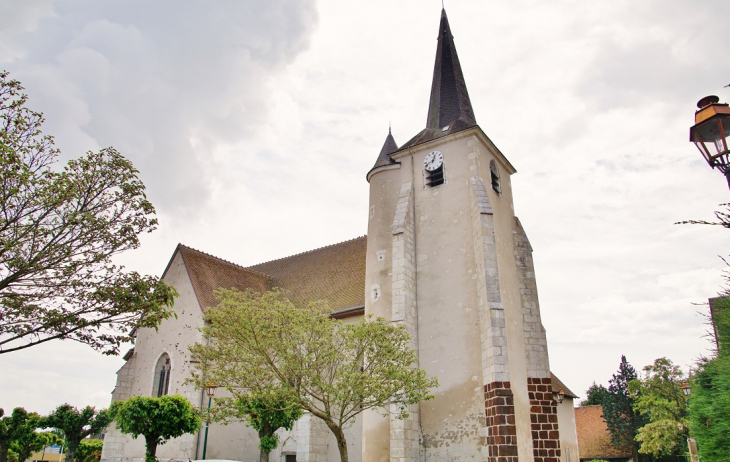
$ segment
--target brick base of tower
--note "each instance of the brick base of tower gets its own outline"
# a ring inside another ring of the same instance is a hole
[[[488,455],[487,462],[518,462],[517,435],[515,422],[513,394],[509,382],[493,382],[484,386]]]
[[[557,404],[553,397],[551,378],[528,378],[528,391],[531,409],[531,424],[534,460],[536,462],[560,462],[561,453],[557,411]]]

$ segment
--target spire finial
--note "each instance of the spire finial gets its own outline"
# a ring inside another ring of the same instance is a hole
[[[389,121],[389,134],[391,134],[391,121]]]

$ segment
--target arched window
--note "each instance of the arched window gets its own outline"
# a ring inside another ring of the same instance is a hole
[[[495,160],[491,160],[490,163],[491,183],[492,189],[496,192],[501,195],[500,176],[498,168]]]
[[[155,370],[153,393],[154,396],[159,397],[168,394],[170,378],[171,368],[170,358],[167,354],[163,354],[158,361]]]

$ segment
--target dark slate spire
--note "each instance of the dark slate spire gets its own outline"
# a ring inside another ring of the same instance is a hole
[[[442,9],[438,41],[427,123],[427,128],[440,129],[454,122],[458,119],[470,126],[477,125],[467,90],[466,85],[450,29],[445,9]]]
[[[430,101],[426,128],[399,148],[404,149],[461,131],[477,125],[469,97],[445,10],[442,9]]]
[[[379,155],[373,168],[374,169],[378,167],[395,163],[390,157],[389,155],[398,150],[398,147],[392,135],[390,127],[389,128],[389,132]]]

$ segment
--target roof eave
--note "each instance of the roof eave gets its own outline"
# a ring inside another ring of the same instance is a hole
[[[437,138],[426,141],[409,146],[404,147],[391,154],[392,158],[397,161],[405,156],[410,155],[416,150],[428,150],[452,141],[470,136],[477,136],[501,162],[506,168],[510,176],[518,171],[477,124],[471,127]]]

